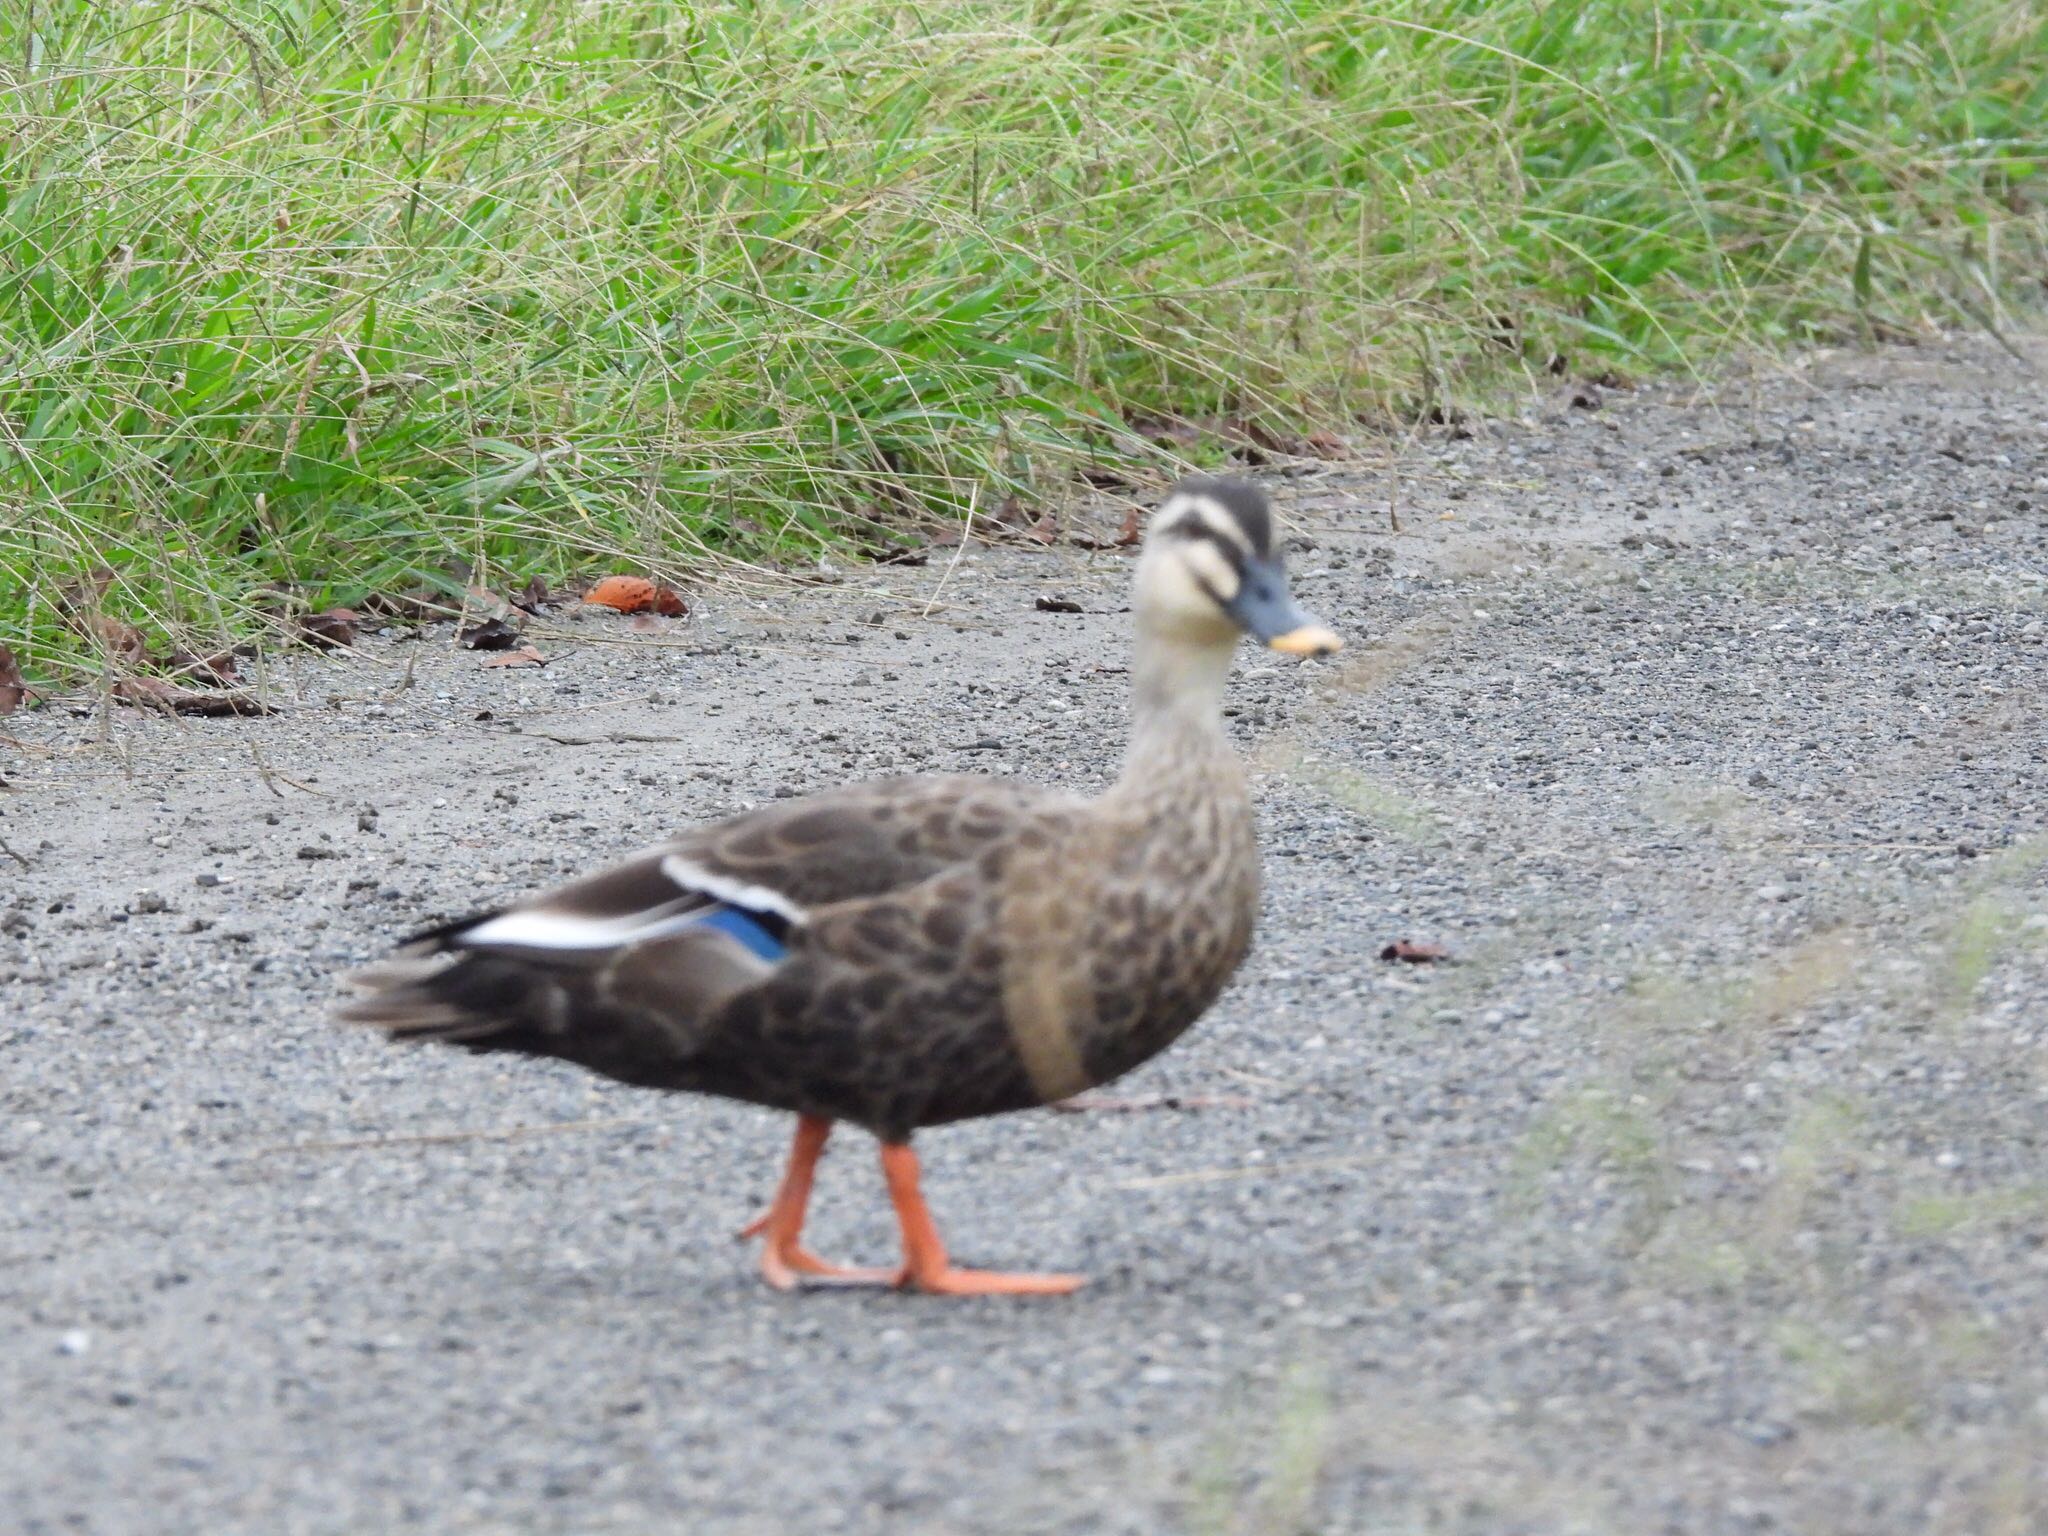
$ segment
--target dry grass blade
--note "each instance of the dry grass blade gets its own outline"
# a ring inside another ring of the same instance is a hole
[[[554,1135],[621,1129],[658,1128],[662,1122],[641,1118],[621,1117],[562,1122],[544,1125],[489,1128],[443,1132],[411,1133],[272,1144],[254,1148],[249,1155],[258,1157],[278,1155],[377,1150],[432,1145],[448,1145],[485,1141],[514,1141]]]
[[[1140,1190],[1239,1180],[1278,1177],[1370,1167],[1381,1159],[1373,1155],[1349,1155],[1190,1170],[1168,1174],[1111,1180],[1107,1187],[1119,1190]]]

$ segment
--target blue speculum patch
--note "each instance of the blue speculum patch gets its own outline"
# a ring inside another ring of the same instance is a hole
[[[736,939],[757,957],[771,963],[786,957],[787,949],[764,924],[742,909],[718,904],[699,920],[700,924],[715,928]]]

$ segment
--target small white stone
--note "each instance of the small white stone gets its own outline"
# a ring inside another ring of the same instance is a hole
[[[58,1347],[60,1353],[69,1356],[83,1355],[89,1349],[91,1342],[91,1334],[85,1329],[73,1329],[67,1331],[61,1336]]]

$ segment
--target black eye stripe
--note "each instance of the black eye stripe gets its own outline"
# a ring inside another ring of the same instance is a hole
[[[1179,520],[1163,531],[1169,536],[1193,542],[1206,541],[1221,552],[1234,571],[1241,577],[1246,569],[1248,556],[1243,546],[1199,519],[1190,517]]]
[[[1206,500],[1231,522],[1257,557],[1263,559],[1272,552],[1272,519],[1267,498],[1257,486],[1239,479],[1213,476],[1191,476],[1176,488],[1176,494]]]

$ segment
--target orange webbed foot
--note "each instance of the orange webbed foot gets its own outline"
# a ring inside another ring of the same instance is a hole
[[[952,1265],[920,1191],[918,1162],[908,1143],[883,1143],[882,1162],[902,1234],[906,1262],[896,1276],[896,1287],[936,1295],[964,1296],[987,1295],[1061,1295],[1073,1293],[1087,1281],[1083,1275],[1006,1273],[961,1268]]]
[[[800,1115],[784,1179],[770,1208],[740,1230],[739,1238],[766,1237],[760,1264],[763,1279],[773,1288],[787,1292],[809,1285],[892,1285],[898,1273],[887,1269],[865,1269],[831,1264],[802,1247],[800,1238],[814,1175],[830,1134],[830,1122],[820,1117]]]
[[[1085,1275],[1050,1273],[1006,1273],[948,1266],[932,1272],[918,1273],[906,1267],[896,1273],[893,1282],[899,1289],[910,1289],[933,1295],[962,1296],[995,1295],[1070,1295],[1088,1282]]]
[[[763,1250],[760,1267],[763,1279],[773,1288],[786,1292],[808,1287],[861,1286],[894,1286],[898,1281],[900,1272],[884,1268],[866,1268],[838,1265],[824,1260],[800,1246],[779,1247],[772,1243]]]

